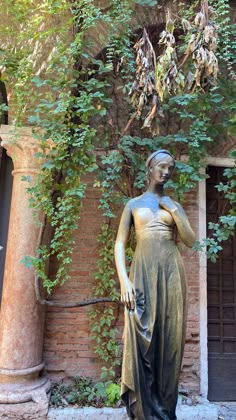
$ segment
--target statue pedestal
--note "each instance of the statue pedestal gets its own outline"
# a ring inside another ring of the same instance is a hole
[[[17,133],[13,133],[13,128],[9,126],[0,126],[0,133],[1,145],[6,149],[7,153],[13,160],[13,186],[4,276],[0,320],[0,404],[7,404],[31,401],[44,401],[48,404],[47,392],[50,388],[50,381],[41,375],[44,364],[42,359],[44,326],[44,316],[45,308],[37,302],[34,287],[34,270],[25,266],[21,261],[27,255],[34,256],[37,245],[40,227],[36,223],[35,217],[32,210],[29,206],[29,198],[26,190],[29,186],[27,181],[22,180],[22,176],[30,177],[32,183],[39,172],[39,164],[34,155],[38,150],[37,140],[33,138],[31,128],[17,128]],[[40,220],[41,215],[39,213],[37,219]]]

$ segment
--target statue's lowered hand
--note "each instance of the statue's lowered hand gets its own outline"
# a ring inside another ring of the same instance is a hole
[[[121,300],[124,305],[130,310],[134,310],[135,308],[135,291],[133,286],[131,282],[129,281],[128,283],[127,281],[124,287],[122,287],[121,294]]]

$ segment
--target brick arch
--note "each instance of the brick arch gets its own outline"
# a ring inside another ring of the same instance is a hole
[[[235,138],[230,135],[228,135],[227,138],[223,139],[223,142],[220,138],[215,142],[211,143],[209,146],[208,152],[209,156],[216,157],[226,158],[230,152],[234,150],[235,148]]]
[[[144,27],[150,27],[148,28],[157,27],[163,28],[166,20],[166,14],[167,8],[176,15],[178,14],[178,3],[169,0],[165,1],[163,0],[159,0],[156,6],[150,7],[141,6],[136,4],[134,7],[135,13],[130,23],[133,33],[140,31]],[[108,33],[110,29],[109,25],[103,22],[97,24],[95,28],[90,28],[85,38],[85,43],[89,44],[85,51],[90,55],[96,57],[106,48],[108,37]],[[105,0],[102,7],[101,5],[101,10],[106,10],[109,3]],[[186,0],[186,4],[188,1]]]
[[[228,136],[226,140],[223,142],[219,142],[213,149],[213,151],[212,155],[215,156],[227,157],[228,154],[235,149],[235,138],[231,137],[233,136]]]

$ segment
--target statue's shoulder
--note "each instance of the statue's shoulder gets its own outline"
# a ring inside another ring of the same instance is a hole
[[[143,193],[142,195],[135,197],[129,200],[126,205],[131,211],[136,208],[140,206],[138,205],[143,201],[144,195]]]

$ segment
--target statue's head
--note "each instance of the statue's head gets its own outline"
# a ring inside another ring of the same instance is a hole
[[[166,150],[162,149],[161,149],[152,153],[148,158],[146,162],[146,166],[148,183],[152,181],[159,184],[163,184],[168,181],[168,180],[171,176],[175,167],[175,159],[171,154],[171,153]]]

